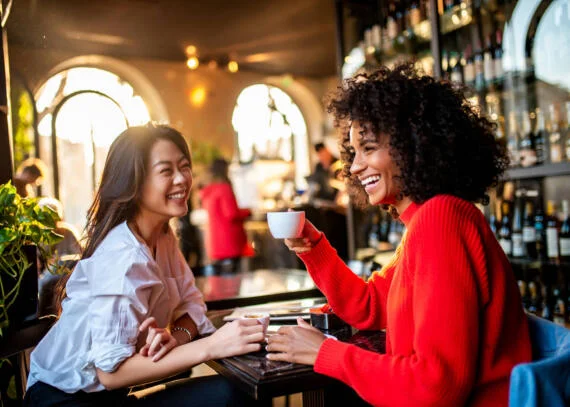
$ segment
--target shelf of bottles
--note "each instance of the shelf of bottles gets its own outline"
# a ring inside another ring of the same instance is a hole
[[[568,203],[570,197],[570,169],[570,97],[567,89],[543,78],[537,79],[535,65],[551,62],[533,56],[534,38],[538,28],[528,30],[527,43],[517,65],[513,63],[513,30],[506,27],[514,25],[513,14],[519,3],[525,8],[528,4],[515,0],[438,0],[442,78],[464,86],[466,100],[496,124],[496,137],[504,142],[510,154],[511,165],[494,194],[498,195],[484,211],[494,232],[509,258],[518,280],[525,309],[560,323],[570,324],[570,220],[568,216]],[[433,59],[430,53],[431,30],[427,0],[382,1],[378,21],[362,29],[362,40],[357,48],[362,59],[351,67],[349,57],[343,75],[348,76],[361,71],[372,71],[380,65],[390,65],[400,60],[412,57],[420,62],[426,74],[433,74]],[[377,240],[397,242],[402,227],[381,215],[374,214],[368,221],[368,246],[375,247]],[[563,8],[553,13],[565,25],[570,21],[570,11]],[[562,7],[553,3],[543,2],[545,9]],[[552,185],[559,186],[552,201]],[[551,184],[552,178],[559,179],[558,183]],[[549,31],[549,38],[558,34]]]
[[[558,175],[570,175],[570,102],[561,97],[544,97],[545,92],[535,75],[531,41],[525,52],[524,67],[505,71],[503,57],[503,30],[518,1],[484,0],[440,0],[438,8],[440,18],[442,75],[444,79],[467,86],[466,98],[496,124],[496,135],[506,143],[511,157],[511,167],[506,174],[507,179],[548,177]],[[353,64],[354,56],[347,56],[345,77],[360,71],[371,71],[382,64],[389,65],[402,59],[415,58],[427,74],[433,74],[433,60],[430,49],[431,31],[427,0],[385,1],[378,23],[364,30],[363,39],[359,44],[361,60]]]
[[[511,182],[505,185],[500,198],[494,199],[491,206],[493,210],[488,215],[489,224],[501,247],[509,259],[518,282],[524,309],[562,325],[570,325],[570,225],[569,202],[566,198],[559,202],[548,200],[544,212],[539,182],[533,182],[515,184]]]

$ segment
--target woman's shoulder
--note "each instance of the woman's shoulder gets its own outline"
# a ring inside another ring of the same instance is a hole
[[[474,203],[453,195],[440,194],[433,197],[426,201],[422,207],[424,216],[431,212],[439,212],[448,216],[457,216],[462,217],[467,216],[480,215],[481,212]]]
[[[132,233],[125,222],[123,222],[113,228],[101,242],[89,259],[92,261],[104,261],[117,262],[129,259],[129,261],[145,263],[149,260],[148,255],[145,251],[143,246]]]
[[[480,209],[473,203],[459,197],[451,195],[436,195],[425,202],[418,211],[417,216],[413,217],[414,224],[420,227],[420,229],[429,228],[439,229],[444,228],[453,228],[464,227],[468,225],[475,226],[481,226],[486,222]]]

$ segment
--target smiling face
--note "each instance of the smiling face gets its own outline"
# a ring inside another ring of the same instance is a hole
[[[171,140],[159,139],[151,148],[147,163],[146,177],[143,184],[139,204],[139,216],[159,223],[167,221],[171,218],[184,216],[188,210],[187,202],[192,182],[191,162]]]
[[[400,189],[394,178],[400,174],[400,172],[390,153],[389,135],[385,135],[379,136],[375,134],[368,128],[370,126],[363,127],[361,123],[356,121],[352,123],[350,130],[350,144],[355,153],[353,162],[350,168],[351,174],[358,178],[368,196],[369,202],[372,205],[388,204],[397,206],[398,202],[398,197],[400,194]]]

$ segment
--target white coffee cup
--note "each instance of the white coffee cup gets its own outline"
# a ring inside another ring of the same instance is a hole
[[[274,238],[278,239],[289,238],[295,238],[300,237],[302,232],[305,221],[305,211],[288,211],[286,212],[269,212],[267,215],[268,226]]]
[[[256,319],[263,327],[263,334],[265,338],[270,321],[270,314],[265,312],[251,312],[245,314],[241,316],[241,319]]]

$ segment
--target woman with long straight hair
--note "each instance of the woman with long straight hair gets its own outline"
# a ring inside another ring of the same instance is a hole
[[[191,271],[182,256],[168,222],[173,217],[180,217],[188,211],[187,200],[192,183],[191,159],[186,142],[180,133],[167,126],[149,126],[128,128],[112,144],[105,165],[100,186],[88,213],[86,249],[68,281],[60,318],[32,353],[25,404],[38,406],[123,404],[133,402],[127,395],[129,386],[149,382],[183,372],[195,365],[214,358],[221,358],[258,350],[263,337],[262,326],[254,322],[235,321],[216,330],[205,315],[206,308]],[[136,405],[219,405],[251,403],[219,376],[190,381],[186,386],[167,390],[153,397],[136,401]]]

